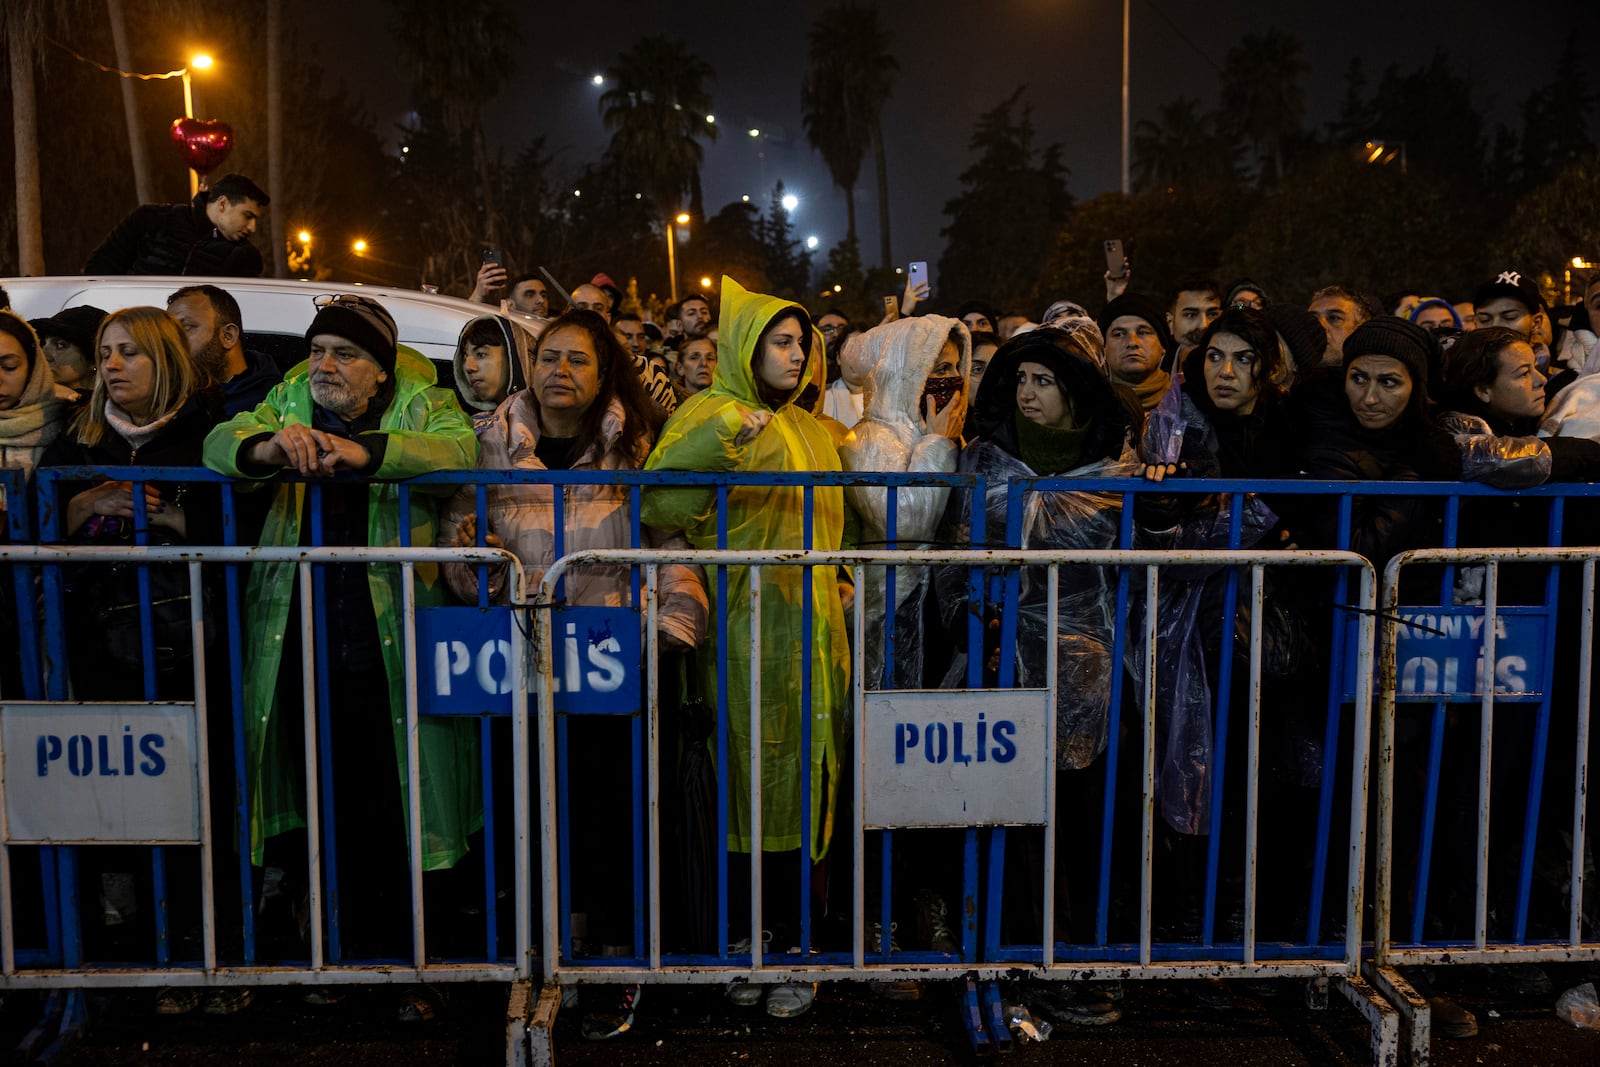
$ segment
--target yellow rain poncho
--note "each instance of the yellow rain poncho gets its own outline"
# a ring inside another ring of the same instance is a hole
[[[814,415],[794,403],[825,359],[823,341],[800,304],[751,293],[724,276],[716,372],[711,387],[691,397],[666,424],[645,469],[721,472],[835,471],[841,465],[832,439]],[[811,571],[813,622],[809,636],[802,631],[803,570],[789,565],[764,568],[761,630],[762,850],[793,851],[802,847],[800,814],[802,773],[810,774],[811,855],[820,860],[832,835],[843,719],[848,693],[848,643],[835,569],[820,567]],[[727,655],[729,763],[721,775],[729,794],[729,849],[751,852],[749,749],[750,696],[749,575],[747,568],[728,569],[727,649],[719,649],[724,626],[713,575],[707,574],[713,612],[705,653],[700,658],[700,696],[716,707],[717,656]],[[728,493],[728,549],[804,548],[804,513],[801,487],[734,487]],[[811,341],[799,387],[774,409],[760,397],[753,368],[758,338],[777,315],[795,309]],[[694,548],[717,548],[716,490],[696,487],[646,491],[642,522],[665,532],[682,530]],[[812,548],[838,550],[844,534],[845,504],[839,487],[814,487]],[[748,444],[734,444],[745,413],[772,409],[772,420]],[[811,706],[801,704],[802,663],[807,647],[811,656]],[[802,721],[810,714],[810,752],[802,752]]]

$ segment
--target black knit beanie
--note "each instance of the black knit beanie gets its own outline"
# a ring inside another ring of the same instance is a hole
[[[1343,367],[1347,370],[1355,359],[1364,356],[1386,356],[1398,360],[1408,368],[1414,388],[1425,392],[1428,386],[1436,343],[1428,330],[1394,316],[1380,316],[1368,320],[1350,334],[1343,344]]]
[[[1268,304],[1263,310],[1277,332],[1287,344],[1294,361],[1296,370],[1303,371],[1317,366],[1321,363],[1327,348],[1327,334],[1318,317],[1310,311],[1288,304]]]
[[[394,319],[382,305],[367,297],[352,295],[339,295],[327,299],[319,308],[305,336],[308,346],[315,335],[326,334],[341,337],[355,344],[371,355],[390,376],[394,374],[397,357],[397,329]]]
[[[1153,327],[1160,341],[1164,352],[1171,352],[1174,347],[1174,339],[1167,325],[1165,312],[1155,300],[1137,293],[1127,293],[1107,303],[1096,320],[1103,334],[1109,334],[1110,325],[1117,319],[1128,315],[1143,319]]]

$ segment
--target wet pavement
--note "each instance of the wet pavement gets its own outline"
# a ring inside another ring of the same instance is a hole
[[[64,1065],[176,1064],[224,1067],[282,1067],[284,1063],[329,1065],[474,1064],[503,1062],[504,986],[457,987],[440,1019],[404,1027],[394,1021],[395,990],[355,990],[338,1006],[310,1007],[292,990],[263,991],[250,1008],[235,1017],[153,1015],[151,993],[99,997],[94,1025],[61,1060]],[[760,1007],[738,1008],[725,1002],[718,987],[652,987],[643,992],[634,1031],[608,1042],[586,1042],[579,1033],[581,1008],[562,1011],[555,1030],[556,1063],[560,1066],[677,1064],[792,1067],[834,1065],[936,1065],[973,1063],[960,1022],[957,983],[928,984],[920,1001],[891,1003],[860,983],[824,986],[811,1013],[793,1020],[771,1019]],[[1125,983],[1122,1020],[1104,1028],[1057,1025],[1048,1042],[1021,1044],[996,1060],[1018,1064],[1185,1065],[1352,1065],[1369,1063],[1367,1024],[1342,997],[1334,993],[1325,1012],[1306,1009],[1301,981],[1230,984],[1232,1007],[1217,1007],[1180,983]],[[1557,1019],[1551,1007],[1559,990],[1600,975],[1600,967],[1550,967],[1556,991],[1545,997],[1490,996],[1456,973],[1435,980],[1479,1017],[1480,1036],[1462,1041],[1434,1040],[1433,1059],[1439,1066],[1600,1064],[1600,1032],[1579,1030]],[[38,1020],[38,997],[9,994],[0,1021],[9,1048]]]

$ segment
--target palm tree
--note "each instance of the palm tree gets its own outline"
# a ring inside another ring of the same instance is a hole
[[[1274,27],[1263,34],[1248,34],[1227,54],[1222,75],[1222,116],[1227,129],[1251,143],[1255,153],[1258,178],[1275,182],[1283,177],[1285,146],[1300,136],[1305,108],[1304,78],[1308,70],[1300,39]]]
[[[447,5],[428,0],[402,0],[396,5],[399,23],[397,56],[421,93],[438,102],[446,132],[469,146],[477,175],[484,220],[484,235],[491,245],[499,246],[499,219],[495,209],[490,161],[481,121],[481,108],[500,91],[513,68],[512,41],[516,38],[514,14],[502,0],[453,0]]]
[[[881,109],[890,96],[898,63],[888,51],[888,35],[878,20],[877,11],[847,0],[823,12],[808,31],[808,64],[801,88],[802,115],[808,141],[823,157],[834,181],[846,195],[848,238],[856,238],[854,190],[867,149],[872,149],[877,172],[882,263],[892,263],[886,163],[881,126]]]
[[[0,7],[0,34],[6,41],[10,68],[18,254],[18,274],[41,275],[45,273],[34,69],[35,59],[46,34],[45,22],[53,7],[49,0],[6,0]]]
[[[692,53],[684,43],[659,35],[643,38],[619,56],[605,76],[611,87],[599,100],[603,122],[613,134],[607,151],[608,163],[628,177],[651,198],[658,213],[676,212],[687,201],[692,213],[703,216],[699,173],[704,151],[698,139],[715,140],[718,128],[706,119],[712,112],[710,85],[716,76],[710,64]]]
[[[1135,126],[1132,137],[1134,187],[1138,190],[1234,183],[1238,180],[1237,143],[1218,131],[1216,116],[1210,113],[1200,114],[1198,100],[1182,96],[1159,107],[1157,121],[1141,120]]]

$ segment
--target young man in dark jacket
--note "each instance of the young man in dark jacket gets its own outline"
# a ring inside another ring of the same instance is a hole
[[[263,272],[263,257],[249,241],[271,200],[250,178],[232,173],[196,195],[191,204],[144,204],[125,217],[91,255],[83,270],[85,274],[195,275],[257,277]]]

